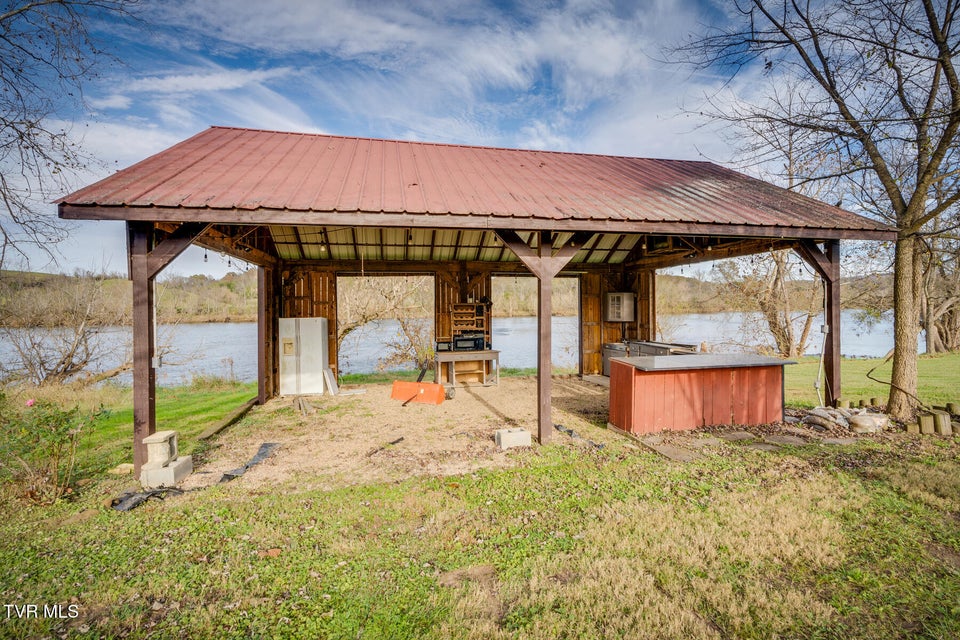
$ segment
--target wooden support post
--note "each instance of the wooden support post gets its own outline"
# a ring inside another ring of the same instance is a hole
[[[826,307],[824,311],[825,322],[828,332],[824,347],[824,367],[826,386],[824,398],[826,406],[833,406],[841,394],[841,322],[840,313],[841,309],[840,296],[840,246],[838,240],[825,241],[823,251],[812,241],[803,241],[795,247],[796,252],[817,271],[824,281],[826,294]]]
[[[829,331],[824,351],[826,384],[825,399],[826,406],[833,406],[836,398],[840,397],[841,389],[841,307],[840,284],[840,246],[838,240],[827,241],[824,248],[830,264],[829,277],[825,278],[826,286],[826,303],[825,316]]]
[[[150,273],[148,259],[153,247],[153,223],[127,222],[128,245],[133,293],[133,384],[134,418],[134,476],[139,479],[140,470],[147,458],[147,448],[143,440],[156,431],[155,391],[156,384],[154,363],[155,341],[154,277]]]
[[[269,267],[259,266],[258,272],[258,403],[262,405],[276,393],[276,381],[274,373],[277,354],[276,334],[278,310],[277,306],[276,269]]]
[[[146,462],[147,448],[143,439],[156,432],[156,376],[155,349],[156,327],[154,296],[156,276],[200,235],[210,228],[210,223],[185,223],[172,232],[161,243],[156,243],[156,228],[153,222],[127,222],[129,268],[133,291],[133,372],[134,406],[134,475],[139,478],[142,465]]]
[[[526,244],[514,230],[498,230],[496,233],[505,246],[511,249],[523,263],[538,279],[538,442],[545,445],[551,439],[553,428],[551,412],[552,372],[552,333],[551,329],[552,309],[552,287],[553,279],[572,258],[583,244],[589,241],[593,233],[577,232],[567,244],[554,251],[552,241],[552,233],[547,230],[538,232],[539,243],[535,249]]]
[[[638,338],[643,341],[653,341],[657,340],[656,329],[656,269],[645,269],[638,272],[637,276],[638,286]]]
[[[538,443],[543,444],[549,442],[553,431],[551,399],[552,395],[552,295],[554,274],[548,272],[538,276],[538,415]],[[545,236],[549,240],[550,232],[541,232],[541,256]]]

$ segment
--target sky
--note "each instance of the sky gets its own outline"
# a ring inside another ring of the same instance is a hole
[[[721,80],[670,63],[669,47],[724,19],[722,0],[593,0],[543,1],[429,0],[397,1],[299,0],[144,0],[135,22],[111,20],[95,23],[95,34],[117,58],[86,83],[84,105],[66,118],[74,136],[97,161],[71,181],[77,189],[214,125],[478,145],[728,162],[732,153],[720,134],[688,111],[723,84]],[[87,222],[73,224],[57,265],[34,255],[30,269],[69,272],[84,270],[126,271],[123,223]],[[235,265],[212,253],[204,263],[202,249],[192,248],[168,268],[168,274],[206,273],[217,278]],[[43,204],[55,215],[55,205]]]

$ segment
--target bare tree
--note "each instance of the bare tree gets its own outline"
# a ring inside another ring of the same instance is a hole
[[[704,111],[714,118],[734,125],[762,122],[804,132],[798,143],[810,153],[822,152],[837,157],[835,168],[805,176],[803,180],[844,179],[854,196],[850,204],[890,222],[898,231],[894,260],[895,289],[894,302],[895,341],[889,411],[897,417],[906,417],[914,407],[917,385],[917,347],[923,276],[923,239],[937,221],[952,215],[960,196],[957,132],[960,127],[960,83],[954,61],[960,42],[955,22],[957,6],[955,0],[844,0],[799,2],[795,0],[736,0],[730,22],[676,49],[686,63],[733,77],[743,73],[765,74],[774,84],[789,79],[796,86],[792,112],[770,91],[765,99],[742,101],[709,100]]]
[[[71,136],[67,124],[66,113],[82,102],[82,88],[105,55],[92,35],[91,22],[108,15],[127,16],[129,7],[137,0],[34,0],[3,4],[0,10],[0,206],[0,267],[11,250],[24,256],[26,244],[36,246],[50,253],[50,246],[63,238],[63,229],[57,218],[37,211],[37,204],[63,188],[68,174],[86,165],[88,160]]]
[[[0,334],[17,355],[17,362],[4,364],[1,373],[6,377],[24,379],[38,385],[61,383],[73,378],[84,377],[91,381],[114,376],[129,367],[122,364],[112,374],[92,373],[100,367],[104,358],[116,355],[105,351],[102,345],[103,332],[106,327],[128,324],[129,319],[125,307],[115,305],[105,284],[109,277],[88,275],[74,278],[52,276],[50,284],[37,288],[37,293],[30,296],[13,296],[9,290],[0,303]],[[7,291],[13,284],[11,280],[3,287]],[[31,286],[27,283],[18,286]]]
[[[925,331],[925,344],[927,353],[940,353],[960,350],[960,267],[960,237],[952,233],[926,238],[923,260],[925,266],[923,278],[923,296],[921,300],[921,313],[922,325]]]
[[[423,318],[432,315],[432,298],[427,299],[432,292],[432,286],[424,286],[428,279],[422,276],[373,276],[369,277],[343,277],[338,280],[337,327],[337,342],[339,347],[347,336],[372,321],[405,317]]]
[[[766,335],[772,338],[773,344],[762,348],[783,357],[794,358],[802,356],[807,349],[814,321],[822,309],[819,287],[791,275],[793,265],[788,251],[775,251],[767,255],[723,261],[717,264],[720,280],[721,292],[728,301],[742,300],[756,304],[762,317]]]
[[[417,370],[432,369],[434,365],[435,345],[431,322],[424,318],[398,317],[398,330],[385,344],[386,350],[385,355],[379,359],[377,367],[382,370],[398,366],[413,364]]]

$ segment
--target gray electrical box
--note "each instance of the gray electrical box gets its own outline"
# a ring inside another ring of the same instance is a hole
[[[605,321],[612,322],[631,322],[635,320],[636,307],[635,294],[630,292],[612,292],[606,294],[605,317]]]

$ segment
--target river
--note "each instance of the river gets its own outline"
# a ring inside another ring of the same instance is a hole
[[[159,340],[173,348],[157,371],[158,385],[173,386],[188,383],[196,376],[220,376],[245,381],[257,380],[257,328],[255,323],[217,323],[213,324],[188,324],[159,327]],[[743,351],[755,346],[756,325],[760,319],[757,313],[715,313],[702,314],[662,315],[660,320],[665,340],[699,345],[706,341],[714,351]],[[511,368],[536,368],[536,318],[493,318],[493,347],[501,352],[501,366]],[[374,322],[347,337],[340,351],[341,373],[364,373],[376,371],[384,350],[383,342],[398,331],[396,321]],[[854,310],[842,313],[842,354],[853,357],[882,357],[893,347],[892,319],[888,314],[868,330],[857,323]],[[573,368],[577,365],[578,337],[578,319],[574,317],[554,317],[553,322],[553,361],[555,366]],[[99,336],[100,351],[106,354],[98,366],[104,369],[116,366],[129,350],[130,327],[104,329]],[[0,362],[6,369],[16,361],[16,354],[10,344],[0,342]],[[820,322],[816,322],[814,336],[817,340],[808,350],[809,354],[820,353]],[[121,384],[130,384],[131,376],[127,374],[117,378]],[[922,335],[917,347],[923,350]]]

